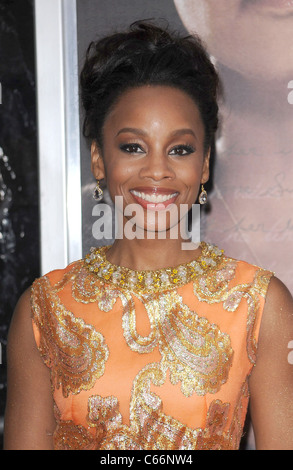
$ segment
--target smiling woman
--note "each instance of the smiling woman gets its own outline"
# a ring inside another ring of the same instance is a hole
[[[200,183],[205,183],[208,178],[208,168],[209,152],[204,149],[205,131],[197,105],[191,97],[179,89],[169,86],[155,85],[151,86],[143,85],[126,91],[119,99],[114,108],[107,117],[103,126],[103,147],[98,146],[95,141],[92,146],[92,169],[97,180],[105,177],[110,195],[113,201],[117,195],[123,197],[124,207],[135,203],[144,209],[143,219],[136,217],[136,229],[155,231],[160,223],[160,219],[164,218],[167,207],[170,219],[166,229],[168,238],[169,228],[177,224],[180,205],[186,204],[189,211],[196,199]],[[147,260],[140,260],[135,256],[138,270],[147,268]],[[147,215],[147,211],[157,211],[157,221]],[[107,255],[112,258],[112,248]],[[128,260],[118,260],[122,264]],[[178,238],[175,243],[183,241]]]
[[[91,142],[92,171],[98,181],[104,177],[112,200],[121,197],[124,227],[131,220],[127,209],[133,205],[139,207],[141,216],[136,218],[135,225],[138,235],[151,230],[155,237],[117,237],[112,245],[92,249],[86,257],[36,280],[17,305],[10,331],[8,393],[5,439],[5,448],[129,450],[163,450],[238,449],[241,438],[250,394],[252,405],[252,416],[259,448],[290,448],[292,441],[292,375],[288,359],[288,345],[293,336],[292,316],[293,302],[284,285],[269,271],[225,255],[221,249],[204,242],[182,250],[182,234],[172,238],[171,229],[180,223],[179,208],[192,208],[200,188],[209,178],[209,157],[218,121],[218,76],[198,37],[183,37],[150,23],[137,22],[125,32],[114,34],[90,45],[81,77],[81,86],[85,113],[84,132]],[[160,219],[170,210],[165,239],[160,238]],[[149,214],[157,215],[150,227]]]

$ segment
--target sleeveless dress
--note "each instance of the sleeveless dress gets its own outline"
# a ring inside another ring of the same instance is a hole
[[[201,256],[190,263],[154,271],[135,271],[109,263],[105,257],[109,246],[93,249],[85,258],[37,279],[32,286],[32,317],[35,340],[45,363],[50,369],[56,421],[54,436],[54,449],[130,450],[172,450],[239,449],[249,398],[248,378],[255,363],[259,330],[268,284],[273,273],[247,263],[230,258],[215,246],[201,242]]]

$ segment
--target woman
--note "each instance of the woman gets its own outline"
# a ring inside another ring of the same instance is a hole
[[[119,196],[122,200],[123,229],[132,219],[126,209],[132,204],[138,209],[134,227],[137,237],[118,237],[111,246],[94,249],[83,259],[36,280],[31,289],[19,301],[11,324],[8,351],[9,360],[8,397],[5,424],[5,448],[68,449],[235,449],[239,446],[250,393],[251,413],[259,449],[290,448],[293,441],[292,368],[288,360],[288,343],[293,337],[292,313],[293,302],[286,288],[271,272],[228,257],[220,249],[204,243],[183,251],[181,231],[176,238],[171,236],[171,229],[180,224],[179,210],[182,205],[193,206],[200,188],[209,178],[209,157],[218,121],[218,77],[199,39],[195,37],[183,38],[151,24],[135,23],[128,32],[115,34],[90,45],[81,77],[82,98],[85,110],[84,134],[91,140],[92,171],[98,181],[105,178],[112,200]],[[161,237],[161,222],[166,222],[165,238]],[[207,195],[201,187],[201,200]]]

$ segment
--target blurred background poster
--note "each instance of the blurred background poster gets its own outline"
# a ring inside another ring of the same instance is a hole
[[[44,7],[43,17],[47,22],[46,43],[50,46],[56,18],[47,14],[51,8],[57,8],[62,18],[62,12],[71,10],[76,21],[69,26],[75,29],[77,62],[70,66],[71,42],[63,42],[61,58],[67,65],[66,74],[78,84],[78,75],[89,43],[100,36],[128,26],[131,22],[141,19],[165,19],[171,27],[187,34],[198,33],[203,39],[221,76],[223,91],[220,110],[221,122],[212,164],[212,176],[206,187],[209,200],[208,206],[202,211],[202,239],[222,247],[228,256],[244,260],[271,270],[293,291],[293,12],[293,0],[147,0],[10,0],[0,0],[0,255],[0,337],[2,357],[0,368],[0,437],[2,433],[6,390],[5,348],[9,322],[18,297],[35,278],[43,273],[44,253],[57,245],[60,228],[50,217],[46,222],[53,234],[49,245],[44,230],[40,230],[40,219],[44,214],[43,198],[53,204],[54,212],[61,211],[65,222],[72,208],[81,219],[81,233],[74,234],[79,239],[81,250],[72,250],[69,261],[88,252],[92,245],[111,243],[112,239],[96,240],[92,235],[94,201],[92,197],[95,182],[90,170],[90,151],[83,138],[75,132],[66,148],[74,148],[79,157],[80,179],[74,188],[81,201],[81,215],[69,197],[62,205],[58,198],[58,183],[48,191],[40,191],[40,175],[47,171],[46,178],[54,180],[54,165],[48,166],[48,159],[60,157],[49,147],[57,136],[48,140],[46,156],[38,152],[41,130],[37,123],[37,114],[45,116],[43,123],[49,130],[51,121],[57,122],[57,105],[50,110],[44,109],[41,100],[37,103],[37,59],[42,51],[36,54],[39,38],[34,32]],[[82,112],[76,102],[74,106],[64,108],[62,119],[68,123],[73,117],[81,128]],[[65,183],[73,180],[73,168],[68,157],[65,167],[66,173]],[[67,257],[60,256],[55,267],[64,267]],[[59,92],[62,97],[64,80],[61,79]],[[48,97],[54,105],[56,94]],[[105,201],[111,204],[106,190]],[[54,79],[52,67],[50,80]],[[39,16],[35,16],[36,4]]]
[[[39,274],[39,261],[40,263],[38,165],[37,144],[36,109],[35,50],[33,4],[32,0],[11,1],[7,0],[0,0],[0,128],[0,345],[1,349],[0,380],[0,449],[2,445],[3,417],[6,395],[6,349],[7,333],[12,313],[18,298]]]
[[[206,219],[206,237],[225,249],[228,254],[272,270],[293,291],[293,109],[293,0],[227,0],[223,1],[205,0],[174,0],[178,13],[188,31],[199,33],[206,43],[210,53],[214,58],[222,80],[224,94],[221,109],[223,124],[217,144],[211,201],[211,210]]]

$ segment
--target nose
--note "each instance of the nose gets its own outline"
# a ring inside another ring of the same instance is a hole
[[[171,165],[170,161],[168,161],[168,156],[163,153],[164,152],[153,152],[148,154],[144,160],[141,168],[139,172],[139,176],[145,179],[149,178],[155,181],[159,181],[166,178],[171,179],[175,178],[175,173]]]

